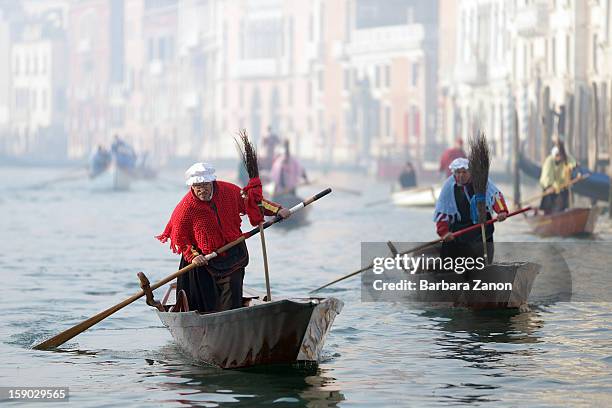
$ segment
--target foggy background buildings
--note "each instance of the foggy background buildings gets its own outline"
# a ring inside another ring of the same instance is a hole
[[[513,155],[512,139],[515,129],[533,158],[539,159],[548,152],[554,136],[563,137],[575,156],[593,166],[608,161],[612,76],[611,0],[62,0],[0,1],[0,158],[53,163],[85,159],[96,144],[109,144],[114,134],[119,134],[160,165],[177,158],[228,158],[236,155],[233,137],[244,127],[257,144],[271,127],[276,134],[291,141],[293,152],[303,158],[327,165],[356,165],[376,168],[380,173],[409,159],[423,169],[435,169],[440,152],[458,137],[467,138],[480,128],[488,134],[497,168],[507,168]]]

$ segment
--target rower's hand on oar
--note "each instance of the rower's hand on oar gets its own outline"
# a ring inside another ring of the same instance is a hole
[[[290,217],[291,215],[291,214],[290,210],[285,208],[281,208],[278,212],[278,214],[281,218],[286,219]]]
[[[453,240],[455,238],[452,232],[447,232],[442,238],[444,242],[449,242]]]
[[[552,186],[550,187],[549,187],[544,191],[546,195],[557,193],[556,188]]]
[[[209,263],[203,255],[199,255],[192,259],[191,263],[192,263],[199,266],[206,265]]]
[[[507,218],[508,214],[507,212],[501,212],[497,214],[497,218],[499,222],[502,222]]]

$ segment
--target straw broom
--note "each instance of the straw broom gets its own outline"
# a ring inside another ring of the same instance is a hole
[[[484,133],[480,133],[469,141],[470,150],[469,157],[469,167],[471,174],[475,197],[486,197],[488,179],[490,163],[490,153]],[[486,218],[487,214],[486,207],[486,198],[483,200],[477,200],[476,203],[478,215],[478,223],[481,224],[481,231],[485,263],[488,264],[487,239],[485,229]]]

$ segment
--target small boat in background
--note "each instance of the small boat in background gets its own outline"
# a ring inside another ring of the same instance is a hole
[[[307,218],[310,211],[310,207],[305,207],[304,209],[294,214],[289,218],[285,220],[278,224],[280,228],[281,227],[291,228],[296,227],[307,224],[308,220]],[[297,195],[289,194],[278,194],[272,196],[271,200],[285,208],[291,208],[296,205],[302,202],[304,200]],[[267,218],[271,219],[274,217],[269,217]]]
[[[176,285],[172,284],[162,302],[163,311],[156,311],[163,324],[168,328],[179,347],[198,363],[211,364],[225,369],[250,367],[260,365],[306,362],[319,363],[325,338],[331,327],[336,316],[342,310],[343,302],[334,298],[285,299],[267,302],[260,299],[260,295],[252,294],[246,288],[243,300],[245,307],[221,312],[202,314],[196,311],[174,312],[168,301],[176,298]]]
[[[391,197],[393,204],[397,206],[408,207],[434,207],[441,191],[441,185],[431,185],[433,186],[421,187],[416,187],[392,192]]]
[[[527,221],[535,233],[542,236],[555,236],[564,237],[593,234],[597,219],[601,211],[597,206],[590,208],[573,208],[560,212],[547,215],[537,215],[527,217]]]
[[[609,198],[610,179],[608,175],[604,173],[594,172],[583,166],[576,166],[572,171],[572,180],[581,175],[589,174],[590,176],[584,179],[572,187],[572,191],[577,194],[596,200],[607,202]],[[519,151],[518,159],[520,169],[528,176],[538,181],[541,173],[541,166],[527,158],[523,151]]]

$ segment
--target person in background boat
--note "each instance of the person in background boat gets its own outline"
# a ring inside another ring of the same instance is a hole
[[[206,163],[195,163],[185,172],[186,180],[189,190],[176,207],[163,233],[157,237],[163,244],[169,240],[173,252],[182,254],[179,269],[185,267],[191,263],[196,264],[195,268],[177,278],[177,294],[184,290],[189,303],[189,309],[204,312],[222,311],[242,307],[242,288],[245,269],[249,260],[246,243],[241,243],[207,262],[205,255],[241,237],[241,215],[261,210],[247,199],[247,187],[243,189],[231,183],[217,180],[214,167]],[[290,217],[290,211],[264,198],[263,208],[266,215],[279,215],[284,218]]]
[[[457,138],[453,147],[446,149],[442,154],[440,159],[440,163],[439,172],[445,174],[447,178],[452,175],[452,173],[449,166],[455,159],[460,158],[464,158],[468,156],[463,149],[463,142],[462,138]]]
[[[112,159],[111,154],[108,150],[101,145],[97,145],[95,149],[91,153],[89,161],[89,174],[90,178],[93,178],[104,172],[110,164]]]
[[[263,153],[263,157],[259,157],[259,166],[260,170],[270,170],[274,162],[276,149],[281,141],[279,137],[274,133],[271,124],[267,129],[267,133],[262,141]]]
[[[284,154],[275,160],[270,173],[271,181],[274,182],[274,195],[286,195],[284,194],[296,195],[296,189],[301,179],[303,179],[305,183],[308,183],[308,178],[304,168],[301,165],[297,159],[290,155],[289,141],[285,141],[285,149]]]
[[[126,142],[122,139],[115,133],[111,148],[111,152],[118,166],[126,170],[133,170],[135,167],[137,158],[133,147]]]
[[[399,182],[402,189],[408,189],[406,188],[416,187],[417,183],[416,180],[416,173],[414,168],[411,162],[407,162],[401,172],[399,178]]]
[[[477,222],[476,199],[470,173],[468,158],[457,158],[448,166],[452,173],[443,186],[435,208],[434,217],[437,233],[444,241],[442,245],[441,258],[449,257],[453,258],[462,257],[479,257],[483,255],[481,228],[456,237],[452,233],[473,225]],[[492,219],[492,212],[496,213],[499,221],[504,221],[509,213],[502,192],[489,180],[485,199],[487,211],[487,219]],[[492,244],[487,246],[487,251],[489,262],[493,261],[493,239],[494,227],[492,223],[485,227],[486,240]]]
[[[569,190],[567,187],[571,180],[572,169],[576,166],[576,162],[574,158],[566,152],[563,142],[559,141],[552,149],[550,154],[545,160],[543,164],[539,181],[543,191],[546,195],[542,198],[539,208],[546,214],[550,214],[563,211],[569,207]]]

